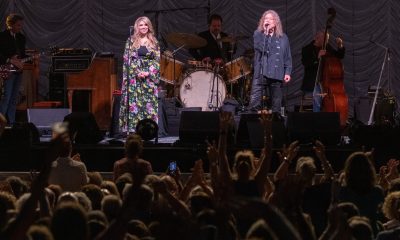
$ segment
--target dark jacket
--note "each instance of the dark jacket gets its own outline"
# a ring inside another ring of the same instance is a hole
[[[301,61],[304,66],[304,74],[303,81],[301,89],[306,92],[312,92],[314,88],[318,66],[318,53],[320,49],[314,46],[314,40],[310,43],[302,48],[302,57]],[[341,48],[336,51],[332,46],[328,44],[326,49],[328,55],[334,56],[341,59],[345,56],[345,48]]]
[[[265,35],[261,31],[256,30],[253,35],[254,39],[254,48],[255,52],[254,65],[255,66],[254,73],[258,79],[262,66],[262,75],[268,78],[282,81],[284,79],[284,75],[291,75],[292,69],[292,60],[289,41],[287,35],[285,34],[281,37],[276,37],[275,35],[271,37],[264,37]]]
[[[190,52],[193,57],[197,60],[201,60],[206,57],[210,57],[213,60],[217,58],[221,58],[222,59],[226,62],[231,60],[230,52],[229,52],[231,48],[231,44],[229,43],[224,42],[222,43],[222,47],[221,49],[219,45],[210,32],[211,31],[205,31],[200,33],[197,35],[203,38],[207,41],[207,45],[201,48],[197,49],[191,49]],[[221,38],[229,36],[226,33],[222,32],[220,34]]]
[[[7,60],[15,55],[17,55],[22,58],[25,57],[25,44],[26,40],[24,35],[21,33],[17,33],[15,36],[15,40],[10,31],[10,30],[6,30],[0,33],[0,64],[5,64]]]

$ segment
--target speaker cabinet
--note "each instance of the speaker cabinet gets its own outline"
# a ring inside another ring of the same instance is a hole
[[[101,132],[93,114],[88,112],[74,112],[64,117],[64,122],[68,122],[68,126],[70,135],[74,137],[75,143],[82,144],[90,144],[97,143],[104,138]]]
[[[374,111],[373,119],[373,123],[378,124],[383,124],[387,123],[394,124],[395,122],[394,118],[395,104],[395,99],[390,97],[384,98],[379,97],[377,100]],[[355,105],[355,118],[364,124],[368,124],[368,122],[372,107],[374,98],[372,97],[361,97],[356,100]]]
[[[320,140],[323,144],[328,145],[337,145],[340,141],[341,136],[340,125],[340,120],[338,112],[292,112],[288,114],[287,126],[288,136],[291,142],[297,140],[302,144],[311,144],[316,140]]]
[[[179,138],[182,143],[195,143],[204,144],[206,139],[210,141],[214,140],[218,141],[219,131],[219,112],[212,112],[190,111],[182,111],[181,116],[179,131]]]
[[[262,148],[264,145],[264,129],[262,124],[260,121],[260,114],[254,114],[241,114],[238,129],[236,136],[236,144],[241,147],[252,148]],[[272,127],[273,147],[280,148],[286,141],[286,131],[283,119],[275,119],[275,117],[272,121]]]
[[[49,100],[62,102],[63,106],[66,107],[67,105],[67,96],[66,87],[65,74],[63,73],[58,73],[50,72],[49,75]]]
[[[63,121],[65,116],[69,114],[70,110],[67,108],[43,108],[45,109],[39,108],[32,108],[27,110],[28,122],[33,123],[37,128],[41,137],[50,136],[51,136],[51,128],[54,123]]]

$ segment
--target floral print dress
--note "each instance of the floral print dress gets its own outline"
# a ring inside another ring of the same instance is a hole
[[[135,132],[136,126],[139,121],[145,119],[151,119],[158,123],[158,87],[160,76],[160,51],[157,45],[157,49],[149,49],[144,46],[137,48],[131,47],[131,51],[129,44],[130,39],[128,39],[125,48],[123,59],[123,75],[121,91],[122,92],[119,116],[119,126],[120,132]],[[139,72],[149,72],[148,76],[144,78],[140,78],[137,76]]]

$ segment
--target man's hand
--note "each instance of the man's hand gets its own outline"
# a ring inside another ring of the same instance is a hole
[[[18,59],[16,55],[11,58],[10,59],[10,63],[19,69],[23,70],[21,69],[23,69],[23,64],[20,59]]]
[[[290,81],[291,80],[291,76],[286,74],[285,73],[284,80],[285,84],[286,83]]]
[[[343,40],[339,37],[336,38],[336,43],[338,48],[343,48]]]
[[[326,50],[320,50],[318,54],[318,58],[322,58],[321,57],[326,55]]]

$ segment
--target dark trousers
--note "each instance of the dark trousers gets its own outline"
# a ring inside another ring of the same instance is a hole
[[[283,94],[282,93],[282,81],[274,79],[263,77],[261,81],[260,78],[254,78],[253,80],[250,98],[249,108],[253,110],[259,110],[265,107],[263,103],[263,96],[267,96],[267,108],[272,110],[274,112],[280,113],[281,111]]]

